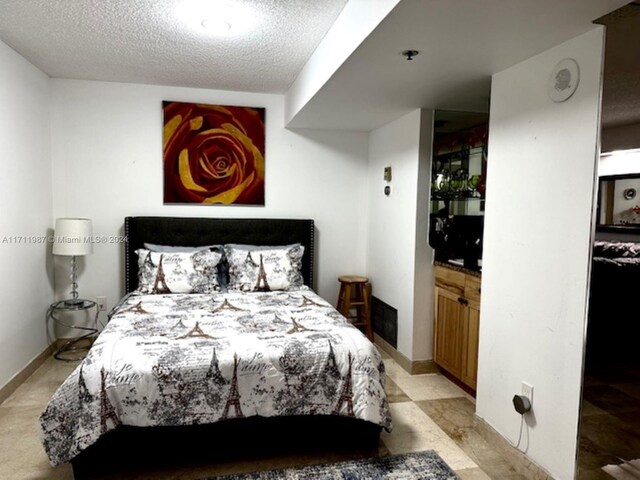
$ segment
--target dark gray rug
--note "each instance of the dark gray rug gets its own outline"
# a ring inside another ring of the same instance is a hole
[[[231,475],[215,478],[219,480],[371,480],[460,480],[443,460],[432,450],[420,452],[372,458],[329,464],[316,465],[246,474]]]

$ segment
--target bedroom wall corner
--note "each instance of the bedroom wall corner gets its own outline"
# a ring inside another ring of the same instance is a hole
[[[2,106],[0,113],[0,144],[2,148],[0,184],[0,263],[3,272],[0,291],[0,302],[3,307],[0,316],[0,387],[5,386],[28,365],[42,356],[47,347],[47,334],[45,320],[47,308],[53,297],[50,263],[51,259],[51,245],[46,239],[52,229],[52,200],[50,138],[50,78],[5,44],[0,41],[0,102]]]
[[[431,166],[433,147],[434,109],[422,109],[420,119],[420,140],[417,182],[415,261],[413,350],[414,360],[431,360],[433,356],[434,293],[435,278],[434,251],[428,243],[431,185]]]
[[[312,130],[289,130],[284,127],[284,96],[280,95],[145,85],[54,79],[52,83],[52,149],[55,216],[86,216],[94,221],[94,235],[121,235],[124,216],[133,215],[241,218],[310,218],[315,220],[317,264],[316,291],[333,304],[337,297],[338,285],[337,278],[340,274],[365,272],[365,211],[368,134],[364,132],[347,132]],[[163,100],[266,107],[266,207],[186,205],[163,205],[162,140],[162,119],[161,104]],[[123,244],[110,242],[95,246],[93,255],[87,256],[79,279],[80,295],[92,299],[99,295],[107,295],[109,308],[121,297],[123,290]],[[63,296],[69,284],[63,268],[56,276],[56,295]]]
[[[430,359],[431,341],[428,337],[432,318],[429,308],[429,296],[433,286],[424,291],[424,283],[428,282],[430,265],[426,232],[427,226],[421,219],[429,205],[422,200],[429,195],[429,183],[423,183],[424,177],[429,172],[430,153],[422,151],[428,140],[422,129],[431,129],[430,111],[415,110],[369,133],[369,185],[367,233],[367,274],[372,284],[373,295],[392,306],[398,309],[398,341],[397,350],[411,361]],[[383,172],[386,166],[392,166],[391,195],[385,196]],[[417,293],[425,296],[417,299]]]
[[[489,143],[490,148],[485,221],[477,399],[477,416],[515,445],[522,419],[511,404],[512,397],[521,391],[521,382],[526,381],[535,387],[532,413],[525,417],[522,447],[529,458],[559,480],[574,479],[577,445],[591,242],[594,192],[598,146],[604,28],[596,27],[588,32],[494,75],[492,84]],[[547,85],[555,64],[568,57],[574,58],[580,66],[580,83],[574,95],[564,103],[554,103],[547,94]]]

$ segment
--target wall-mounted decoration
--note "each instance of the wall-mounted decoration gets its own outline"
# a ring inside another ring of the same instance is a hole
[[[163,116],[164,204],[171,204],[206,204],[265,205],[265,109],[233,106],[213,105],[163,101]]]
[[[547,87],[548,94],[551,100],[558,103],[568,100],[575,92],[579,84],[580,78],[579,66],[575,59],[569,58],[565,58],[556,64],[551,73]]]

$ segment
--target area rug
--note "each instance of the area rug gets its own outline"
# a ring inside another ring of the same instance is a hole
[[[314,465],[303,467],[275,470],[246,474],[229,475],[221,477],[214,477],[219,480],[360,480],[460,480],[445,462],[432,450],[420,452],[372,458],[329,464]],[[213,476],[206,480],[213,480]]]

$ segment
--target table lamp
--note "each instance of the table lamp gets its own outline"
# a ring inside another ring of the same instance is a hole
[[[65,304],[71,306],[83,304],[83,300],[78,299],[77,284],[77,274],[76,257],[93,253],[92,232],[92,220],[83,218],[56,218],[55,232],[52,252],[54,255],[71,256],[71,273],[70,277],[72,284],[71,299],[65,300]]]

